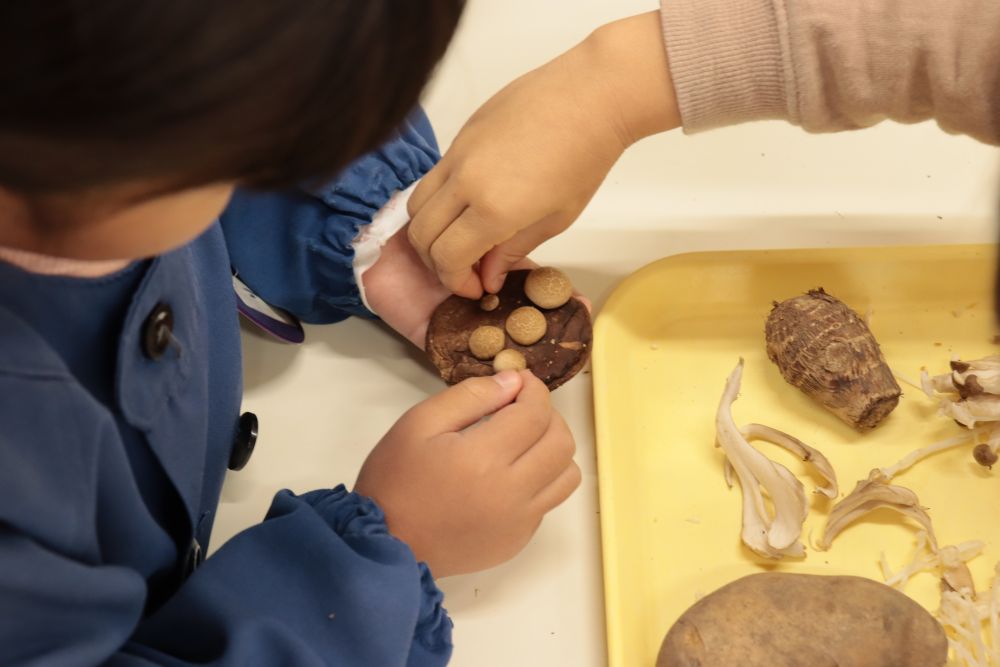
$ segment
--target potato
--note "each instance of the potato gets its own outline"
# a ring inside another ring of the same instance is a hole
[[[850,576],[826,576],[777,573],[762,573],[741,578],[706,596],[686,611],[664,637],[656,667],[712,667],[717,666],[772,667],[942,667],[947,659],[948,644],[943,628],[927,611],[898,591],[876,581]]]

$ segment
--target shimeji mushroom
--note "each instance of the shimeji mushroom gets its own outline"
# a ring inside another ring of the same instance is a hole
[[[762,439],[784,447],[816,465],[829,485],[818,490],[833,498],[837,492],[836,479],[832,467],[822,454],[798,440],[781,432],[759,424],[752,424],[742,429],[737,428],[732,416],[732,406],[738,396],[744,363],[741,359],[728,378],[716,416],[716,430],[717,444],[725,452],[727,481],[731,481],[731,472],[735,472],[739,480],[743,498],[743,516],[742,539],[747,546],[758,554],[772,558],[804,555],[804,547],[800,539],[803,524],[808,512],[808,504],[802,483],[784,466],[767,458],[749,443],[749,439]],[[772,499],[773,512],[768,510],[762,490]]]
[[[1000,356],[991,356],[976,360],[968,361],[952,360],[950,373],[932,376],[923,370],[921,376],[921,386],[928,397],[940,399],[939,407],[941,414],[951,418],[966,428],[974,429],[984,423],[993,426],[987,442],[978,444],[973,451],[974,459],[981,465],[991,468],[997,461],[1000,448],[1000,374]]]

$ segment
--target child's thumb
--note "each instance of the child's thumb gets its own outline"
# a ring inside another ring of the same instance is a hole
[[[431,429],[434,434],[459,431],[474,424],[482,418],[493,413],[514,401],[523,386],[523,379],[517,371],[504,371],[493,376],[470,378],[459,383],[421,403],[418,408],[420,421]]]

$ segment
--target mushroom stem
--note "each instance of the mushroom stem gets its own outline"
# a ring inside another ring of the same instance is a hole
[[[890,480],[901,472],[911,467],[921,460],[938,453],[967,443],[976,436],[977,432],[973,432],[944,440],[911,452],[890,467],[879,468],[879,472],[885,477],[886,481]]]

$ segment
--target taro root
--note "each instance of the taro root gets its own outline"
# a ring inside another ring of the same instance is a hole
[[[870,430],[880,423],[898,404],[901,390],[886,362],[877,342],[866,324],[856,313],[840,301],[819,288],[806,294],[775,304],[766,322],[765,334],[768,357],[776,364],[785,380],[817,401],[845,422],[861,431]]]
[[[825,576],[771,572],[749,575],[729,584],[698,601],[680,617],[665,636],[658,655],[656,667],[705,667],[726,666],[755,667],[942,667],[946,662],[949,644],[943,628],[926,610],[902,593],[875,581],[853,576]]]

